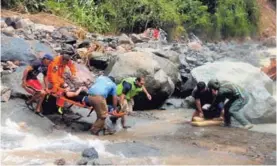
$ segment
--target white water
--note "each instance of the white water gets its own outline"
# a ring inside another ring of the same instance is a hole
[[[54,133],[50,135],[43,137],[39,137],[34,134],[36,133],[29,133],[27,128],[30,128],[23,123],[17,123],[13,122],[9,119],[5,120],[5,125],[1,126],[1,143],[2,163],[11,163],[18,164],[22,163],[27,164],[38,164],[46,162],[49,162],[49,158],[44,159],[39,157],[37,159],[35,153],[51,153],[56,152],[61,154],[61,150],[64,153],[77,155],[81,157],[81,152],[85,149],[90,147],[94,147],[100,155],[110,157],[114,156],[114,155],[105,151],[105,145],[109,143],[109,141],[103,141],[92,137],[84,138],[80,138],[76,136],[72,135],[68,133]],[[23,158],[18,155],[10,155],[13,154],[28,152],[33,152],[32,156],[29,157],[33,160]],[[56,159],[60,157],[58,155]]]

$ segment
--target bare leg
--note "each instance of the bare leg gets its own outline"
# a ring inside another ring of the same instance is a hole
[[[38,94],[40,94],[38,103],[36,108],[36,112],[41,112],[41,106],[43,101],[45,97],[45,92],[43,91]]]

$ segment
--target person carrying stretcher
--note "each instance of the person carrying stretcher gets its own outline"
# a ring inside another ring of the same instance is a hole
[[[46,77],[47,73],[47,69],[49,64],[53,59],[53,57],[49,54],[45,54],[41,60],[36,60],[31,63],[24,71],[22,81],[22,87],[29,93],[33,95],[30,100],[26,101],[26,105],[27,103],[28,107],[31,106],[32,102],[37,99],[39,99],[38,103],[36,107],[35,113],[40,116],[43,117],[45,116],[41,113],[41,106],[43,101],[46,94],[47,89],[48,85]],[[43,87],[39,81],[37,77],[41,72],[44,76],[43,81],[44,79],[44,86],[45,90],[43,90]]]

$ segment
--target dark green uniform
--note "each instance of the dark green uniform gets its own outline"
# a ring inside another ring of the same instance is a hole
[[[239,122],[244,126],[250,124],[248,120],[244,117],[243,113],[240,111],[247,103],[249,99],[249,97],[247,93],[241,88],[237,85],[234,84],[230,82],[224,81],[225,82],[221,82],[220,85],[217,96],[213,105],[220,102],[224,102],[226,99],[230,99],[229,100],[225,105],[224,107],[225,111],[224,116],[226,126],[231,124],[231,116],[232,116]]]

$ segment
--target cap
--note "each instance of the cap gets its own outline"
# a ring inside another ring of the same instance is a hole
[[[46,59],[52,61],[53,59],[52,55],[48,54],[45,54],[43,57],[43,59]]]

